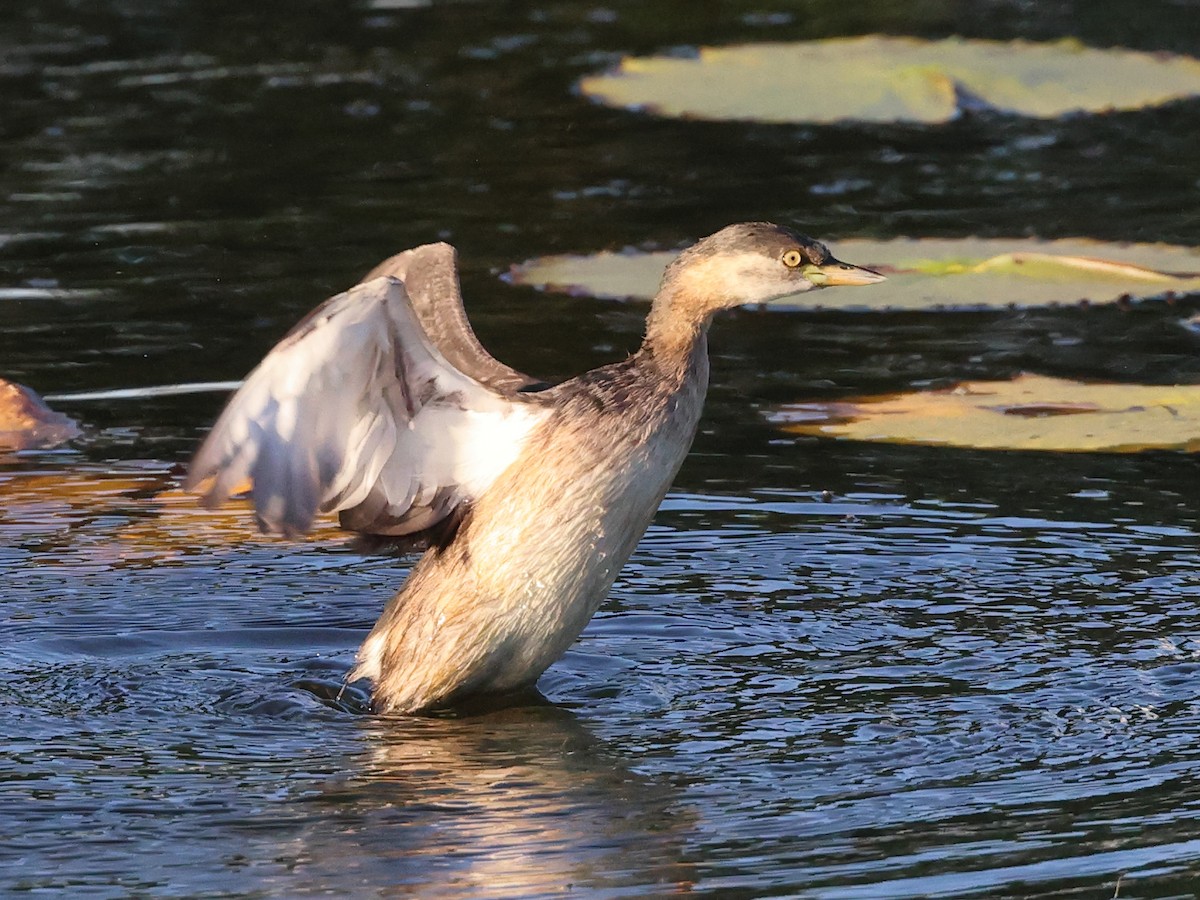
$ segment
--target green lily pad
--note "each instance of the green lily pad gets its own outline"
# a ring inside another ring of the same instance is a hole
[[[964,448],[1074,452],[1136,452],[1168,449],[1193,451],[1200,448],[1200,385],[1163,386],[1107,383],[1090,383],[1026,374],[1007,382],[963,382],[953,388],[784,406],[768,417],[786,432],[861,441],[948,446]]]
[[[1042,118],[1052,118],[1074,112],[1096,113],[1153,106],[1200,94],[1200,60],[1185,56],[1086,47],[1073,39],[1049,43],[979,41],[953,38],[938,41],[870,35],[794,43],[768,43],[701,49],[696,57],[627,57],[613,72],[581,79],[580,92],[607,105],[645,110],[664,116],[719,120],[748,120],[777,123],[826,123],[846,121],[942,123],[955,118],[963,108],[984,108]]]
[[[1044,306],[1086,301],[1096,303],[1200,291],[1200,248],[1153,244],[1104,243],[1081,239],[1046,241],[1027,239],[901,239],[883,241],[847,239],[830,244],[837,258],[884,273],[889,280],[866,291],[824,289],[781,298],[764,305],[784,309],[917,310],[948,309],[952,310]],[[548,256],[514,266],[507,277],[511,282],[563,292],[609,298],[652,298],[673,252],[601,252],[590,256]]]

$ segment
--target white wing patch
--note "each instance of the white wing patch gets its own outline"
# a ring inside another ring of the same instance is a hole
[[[479,496],[515,461],[529,434],[544,415],[542,410],[528,407],[487,412],[432,406],[422,410],[413,423],[413,436],[420,444],[424,455],[439,469],[437,481],[444,483],[456,482],[470,495]]]
[[[235,394],[194,459],[187,487],[201,491],[207,504],[216,505],[249,482],[261,529],[293,535],[308,530],[317,511],[339,512],[346,527],[361,531],[399,535],[424,530],[483,493],[515,459],[547,410],[519,394],[504,394],[472,379],[448,363],[422,328],[401,281],[383,276],[328,300],[277,345]]]

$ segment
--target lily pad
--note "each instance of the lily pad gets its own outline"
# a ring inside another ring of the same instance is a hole
[[[0,452],[7,450],[22,450],[55,446],[78,436],[80,429],[72,419],[49,408],[35,392],[19,384],[0,379]]]
[[[889,279],[868,291],[818,290],[770,301],[768,307],[786,309],[921,310],[1029,307],[1081,302],[1108,303],[1120,300],[1200,291],[1200,248],[1153,244],[1104,243],[1081,239],[1046,241],[1027,239],[901,239],[887,241],[847,240],[833,242],[831,249],[842,260],[881,272]],[[507,277],[511,282],[564,292],[610,298],[652,298],[664,271],[676,252],[601,252],[590,256],[548,256],[514,266]]]
[[[964,108],[984,108],[1048,119],[1071,113],[1135,109],[1200,95],[1200,60],[1184,56],[1087,47],[1072,39],[1049,43],[980,41],[953,38],[935,41],[870,35],[793,43],[767,43],[703,49],[693,58],[666,56],[625,58],[614,72],[581,79],[581,93],[612,106],[642,109],[665,116],[720,120],[750,120],[775,123],[827,123],[845,121],[942,123],[955,118]]]
[[[1133,453],[1149,450],[1195,450],[1200,448],[1200,385],[1175,386],[1080,382],[1024,373],[1011,381],[965,382],[952,388],[784,406],[768,416],[786,432],[862,441],[948,446],[982,449]]]

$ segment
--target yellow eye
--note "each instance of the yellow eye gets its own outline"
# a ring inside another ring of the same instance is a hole
[[[782,257],[782,261],[784,265],[790,268],[798,267],[804,260],[804,256],[797,250],[793,249],[785,252]]]

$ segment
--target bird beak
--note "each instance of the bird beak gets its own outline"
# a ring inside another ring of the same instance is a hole
[[[834,286],[856,286],[873,284],[886,280],[885,276],[867,269],[847,264],[831,258],[824,266],[808,265],[803,271],[804,276],[817,287]]]

